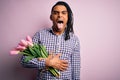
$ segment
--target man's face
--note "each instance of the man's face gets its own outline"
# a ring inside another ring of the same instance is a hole
[[[66,7],[62,5],[59,5],[55,6],[51,14],[51,19],[53,22],[53,28],[57,29],[55,30],[59,32],[64,31],[67,24],[68,18],[68,13]]]

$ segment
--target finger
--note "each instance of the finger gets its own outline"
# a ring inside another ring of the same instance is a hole
[[[67,67],[61,67],[62,72],[63,71],[67,70]]]
[[[46,58],[38,58],[38,61],[41,61],[42,60]]]
[[[58,70],[63,71],[65,70],[61,68]]]
[[[68,67],[68,64],[61,64],[62,67]]]
[[[67,70],[67,67],[60,66],[59,70],[63,71]]]
[[[58,58],[63,54],[59,53],[55,55],[57,56],[55,57],[59,57]]]
[[[67,70],[68,66],[68,63],[61,63],[60,61],[59,67],[57,64],[56,66],[59,70],[63,71]]]
[[[65,65],[57,64],[53,67],[56,69],[63,71],[67,70],[68,66],[69,65]]]
[[[61,60],[61,63],[68,64],[68,61],[66,60]]]

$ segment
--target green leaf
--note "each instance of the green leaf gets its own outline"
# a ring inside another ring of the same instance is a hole
[[[47,57],[48,57],[48,54],[46,48],[42,45],[40,45],[41,52]]]
[[[28,48],[31,53],[35,58],[36,54],[32,48],[33,47],[28,46]]]
[[[41,57],[41,55],[39,49],[35,48],[34,49],[34,50],[37,56],[36,57],[36,58]]]
[[[59,72],[55,69],[51,67],[48,68],[48,69],[55,77],[59,77],[60,76]]]
[[[26,56],[24,60],[24,62],[28,62],[30,60],[34,58],[35,57],[30,56]]]
[[[46,57],[42,51],[40,49],[40,54],[42,58],[46,58]]]
[[[31,54],[23,52],[18,53],[21,54],[28,56],[33,56]]]

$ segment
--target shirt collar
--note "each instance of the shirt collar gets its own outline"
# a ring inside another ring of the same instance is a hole
[[[57,35],[54,33],[52,28],[50,28],[49,31],[51,33],[54,35],[59,36],[64,36],[65,34],[65,30],[62,34],[58,35]]]

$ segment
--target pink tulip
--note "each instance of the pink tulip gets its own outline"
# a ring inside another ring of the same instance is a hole
[[[27,40],[27,44],[30,46],[33,46],[33,43],[32,43],[28,41]]]
[[[24,46],[18,45],[18,47],[16,47],[16,51],[17,50],[21,51],[26,49],[26,47]]]
[[[29,46],[28,45],[27,41],[23,40],[21,40],[19,44],[20,45],[25,47]]]
[[[10,53],[11,55],[15,55],[19,53],[21,51],[15,50],[11,50]]]
[[[32,38],[28,35],[27,37],[26,35],[26,40],[32,43]]]

